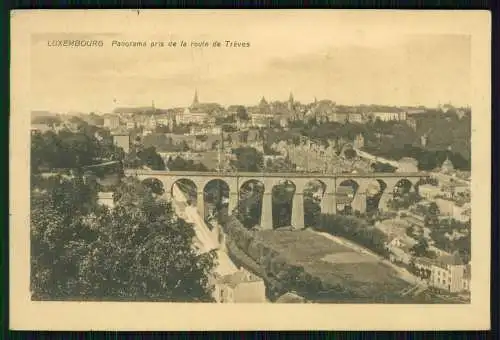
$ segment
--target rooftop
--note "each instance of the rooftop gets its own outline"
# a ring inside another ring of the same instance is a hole
[[[218,279],[218,283],[220,284],[224,284],[228,286],[233,288],[235,287],[241,283],[246,282],[257,282],[262,280],[262,279],[242,269],[240,269],[240,270],[234,273],[226,275],[223,276]]]
[[[276,303],[303,303],[306,301],[303,297],[299,295],[294,292],[287,292],[279,297],[276,301]]]

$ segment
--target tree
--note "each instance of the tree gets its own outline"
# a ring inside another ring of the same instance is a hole
[[[426,239],[422,237],[419,240],[410,250],[410,251],[414,256],[421,257],[433,257],[433,253],[429,251],[429,247],[428,243]]]
[[[137,156],[141,161],[143,165],[145,165],[149,167],[153,170],[165,170],[165,164],[163,160],[160,155],[156,152],[156,148],[154,147],[150,147],[141,150],[137,152]]]
[[[204,164],[200,163],[196,163],[192,160],[186,160],[179,156],[178,155],[175,159],[171,159],[167,162],[167,166],[170,170],[177,171],[207,171],[209,170]]]
[[[151,192],[157,195],[163,195],[165,191],[164,188],[163,183],[159,180],[155,178],[148,178],[143,181],[142,182],[143,185],[151,190]]]
[[[241,120],[247,121],[249,120],[249,116],[245,107],[243,106],[238,106],[237,109],[236,113],[236,117]]]
[[[169,133],[171,132],[169,127],[161,124],[159,125],[155,128],[155,132],[158,133],[163,133],[161,134]]]
[[[80,122],[78,130],[75,132],[67,130],[62,130],[57,133],[53,131],[48,131],[42,134],[36,134],[32,136],[31,143],[31,160],[33,171],[37,172],[41,168],[60,168],[73,169],[95,164],[105,161],[114,160],[121,161],[125,158],[125,154],[122,149],[114,145],[112,138],[108,131],[90,125],[84,122]]]
[[[242,148],[233,149],[233,154],[236,155],[236,160],[231,160],[231,165],[235,167],[238,171],[245,172],[256,172],[261,171],[264,164],[263,157],[262,153],[258,152],[255,148],[249,147],[240,147]]]
[[[427,226],[434,226],[439,224],[439,218],[438,220],[439,212],[440,214],[439,208],[435,202],[431,202],[428,208],[424,218],[424,224]]]
[[[354,149],[350,148],[349,148],[344,151],[344,156],[349,160],[350,160],[354,159],[357,155],[356,151]]]
[[[32,191],[31,233],[32,265],[31,287],[34,299],[138,300],[182,302],[212,301],[209,277],[215,265],[216,254],[212,252],[201,254],[194,248],[192,241],[195,235],[193,226],[176,218],[171,204],[155,197],[149,187],[133,178],[125,179],[114,193],[115,207],[110,210],[95,204],[95,197],[85,194],[85,187],[79,179],[66,181],[57,178],[49,183],[36,182],[37,191]]]

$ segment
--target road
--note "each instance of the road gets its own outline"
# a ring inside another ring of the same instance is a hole
[[[176,184],[173,188],[174,193],[172,202],[178,216],[193,224],[195,230],[196,236],[195,244],[202,254],[212,250],[216,250],[218,257],[218,263],[215,272],[219,275],[224,276],[238,271],[238,267],[232,262],[228,255],[224,250],[224,247],[219,244],[219,234],[221,230],[219,226],[215,226],[211,231],[199,214],[196,208],[188,205],[185,195]]]

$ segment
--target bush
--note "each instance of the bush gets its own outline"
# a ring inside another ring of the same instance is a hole
[[[374,227],[370,226],[364,221],[355,217],[336,215],[322,215],[320,225],[314,229],[334,235],[341,236],[367,248],[376,253],[385,257],[387,252],[385,248],[386,237],[384,233]]]
[[[257,263],[259,267],[258,272],[263,276],[266,281],[276,278],[280,284],[274,283],[272,289],[283,292],[294,290],[305,296],[309,296],[318,290],[323,284],[320,278],[314,276],[306,272],[303,266],[298,264],[291,264],[276,251],[266,244],[264,240],[255,236],[255,234],[247,230],[234,216],[229,216],[222,219],[225,223],[223,227],[227,234],[230,243],[233,247],[228,247],[231,256],[240,258],[239,262],[243,261],[254,268]],[[245,253],[247,260],[243,259],[240,252]]]

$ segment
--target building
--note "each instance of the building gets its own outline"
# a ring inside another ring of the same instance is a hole
[[[259,277],[242,268],[240,268],[237,272],[219,277],[216,282],[214,292],[214,297],[217,302],[224,303],[262,303],[266,302],[265,287],[264,281]]]
[[[467,264],[465,268],[464,275],[462,281],[462,289],[465,291],[470,292],[471,271],[471,265],[469,264]]]
[[[305,298],[292,291],[293,292],[288,292],[280,296],[275,302],[276,303],[305,303],[307,302]]]
[[[113,141],[114,145],[115,145],[122,148],[126,154],[130,151],[130,135],[128,132],[120,131],[116,131],[112,133]]]
[[[273,119],[273,115],[269,114],[253,113],[251,115],[251,125],[255,127],[268,127]]]
[[[200,103],[198,98],[198,94],[196,90],[195,91],[193,101],[190,107],[186,108],[182,111],[176,110],[175,115],[175,120],[177,124],[188,124],[192,123],[197,124],[203,124],[205,123],[214,124],[215,120],[210,121],[210,118],[216,116],[222,112],[222,108],[219,104],[213,103]]]
[[[365,140],[362,134],[358,134],[355,138],[353,142],[353,147],[357,149],[359,149],[363,148],[365,144]]]
[[[344,123],[348,121],[349,117],[349,113],[335,112],[334,112],[330,115],[329,120],[332,121],[340,123]]]
[[[176,113],[175,120],[177,124],[188,124],[192,123],[197,124],[203,124],[209,117],[208,113],[195,109],[187,108],[181,113]]]
[[[443,163],[441,167],[441,172],[445,173],[449,173],[454,171],[454,167],[453,164],[449,158],[447,157],[445,161]]]
[[[447,182],[442,182],[441,187],[442,195],[447,198],[452,199],[461,195],[462,196],[468,196],[470,193],[470,187],[471,186],[466,183],[455,181],[445,181]]]
[[[223,129],[219,126],[213,126],[215,127],[207,126],[192,126],[190,129],[190,134],[193,135],[220,135]]]
[[[406,237],[402,237],[393,237],[390,241],[386,243],[386,248],[389,252],[389,260],[394,263],[402,263],[407,265],[411,262],[412,256],[410,253],[410,248],[414,245],[407,240],[412,238]]]
[[[379,119],[382,121],[405,121],[407,118],[407,113],[403,111],[394,110],[392,111],[378,111],[372,112],[371,111],[370,116],[372,116],[373,120]]]
[[[173,128],[175,117],[175,115],[167,113],[166,114],[162,114],[158,116],[157,116],[156,120],[158,124],[159,125],[166,126],[170,128],[171,129]]]
[[[426,184],[418,186],[418,191],[420,196],[428,200],[432,200],[436,197],[443,194],[442,193],[441,188],[437,186],[434,186],[429,184]]]
[[[111,130],[118,128],[120,124],[120,119],[118,116],[114,115],[106,115],[104,118],[104,127],[105,127]]]
[[[428,138],[427,134],[425,134],[420,137],[421,145],[421,146],[425,148],[426,147],[428,142]]]
[[[282,117],[279,119],[279,123],[282,128],[287,128],[288,126],[288,119],[286,117]]]
[[[113,192],[98,192],[98,197],[97,202],[98,204],[106,206],[113,209],[114,205]]]
[[[347,120],[350,122],[359,123],[363,123],[364,121],[364,117],[362,113],[349,113],[348,116]]]
[[[429,282],[431,286],[448,291],[453,293],[463,291],[464,284],[463,281],[467,268],[460,257],[456,253],[452,255],[446,255],[438,257],[438,259],[432,261],[432,265],[431,276]]]
[[[437,205],[442,216],[455,219],[456,220],[464,223],[470,220],[470,214],[471,208],[470,203],[466,203],[459,207],[454,201],[447,199],[439,198],[435,198],[435,202]]]
[[[148,119],[146,124],[146,128],[152,130],[153,130],[157,127],[158,123],[154,115],[151,115]]]

